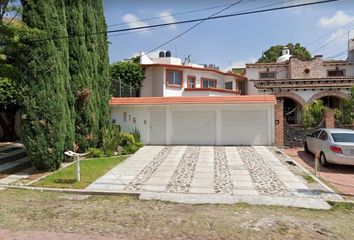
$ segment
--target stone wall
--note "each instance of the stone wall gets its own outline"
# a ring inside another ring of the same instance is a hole
[[[284,146],[291,147],[303,147],[305,138],[306,138],[306,135],[311,133],[315,131],[320,128],[324,127],[324,120],[320,125],[315,128],[307,129],[302,126],[298,125],[297,126],[291,125],[287,124],[289,123],[284,122]]]
[[[315,57],[314,59],[310,60],[303,61],[296,58],[290,58],[289,67],[288,77],[292,79],[313,78],[320,78],[325,76],[325,70],[324,72],[323,62],[321,57]]]

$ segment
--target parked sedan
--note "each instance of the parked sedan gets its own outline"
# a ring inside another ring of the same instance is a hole
[[[354,165],[354,130],[332,128],[334,129],[327,128],[323,128],[316,131],[311,134],[307,135],[304,145],[305,152],[312,153],[320,156],[320,164],[323,166],[327,166],[331,163],[340,164],[350,165]]]

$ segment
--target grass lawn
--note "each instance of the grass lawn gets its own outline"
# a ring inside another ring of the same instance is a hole
[[[354,240],[353,226],[354,220],[354,205],[349,203],[333,203],[332,210],[315,210],[286,207],[239,204],[226,205],[218,204],[203,204],[197,205],[181,204],[159,201],[143,201],[132,195],[94,195],[81,199],[84,195],[9,189],[0,192],[0,239],[136,239],[149,240],[186,239],[201,240],[224,239],[241,240],[245,239],[294,240],[300,239],[313,240]],[[22,231],[26,234],[23,238],[11,236],[7,237],[1,234],[2,229],[8,229],[13,232]],[[84,234],[84,237],[77,236],[61,237],[60,233],[75,233]],[[48,231],[59,235],[54,237],[45,237]],[[31,233],[36,235],[39,237],[31,237]]]
[[[67,167],[63,169],[58,170],[50,175],[39,181],[33,184],[33,186],[41,187],[62,188],[82,189],[85,188],[97,179],[103,175],[125,159],[127,157],[112,157],[110,158],[101,158],[90,160],[84,160],[80,161],[81,173],[81,181],[79,182],[76,181],[76,163]]]

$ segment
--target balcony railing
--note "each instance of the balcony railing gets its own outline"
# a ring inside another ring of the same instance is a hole
[[[186,88],[183,90],[188,91],[211,91],[218,92],[229,93],[238,94],[239,92],[235,90],[226,89],[218,88]]]

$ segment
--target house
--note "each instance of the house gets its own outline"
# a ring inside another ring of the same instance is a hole
[[[153,58],[141,53],[140,62],[145,71],[145,77],[140,90],[140,97],[161,97],[184,96],[226,96],[245,95],[246,91],[246,79],[244,76],[230,72],[225,72],[221,71],[213,65],[203,65],[184,62],[179,58],[172,57],[170,51],[165,52],[160,52],[158,58]]]
[[[246,91],[247,79],[243,76],[230,72],[222,72],[214,66],[194,64],[187,61],[183,63],[180,59],[172,57],[170,52],[160,52],[159,57],[153,59],[142,53],[140,60],[146,77],[140,90],[140,97],[130,98],[114,98],[110,101],[112,122],[119,124],[124,131],[132,132],[136,127],[141,135],[141,141],[145,144],[167,145],[174,144],[215,145],[271,145],[276,142],[275,129],[275,110],[276,100],[274,96],[256,96],[244,95]]]
[[[305,104],[311,103],[320,98],[328,108],[341,108],[343,100],[347,98],[348,91],[354,84],[354,41],[350,40],[348,56],[348,60],[324,60],[322,56],[318,55],[310,60],[301,60],[291,56],[289,49],[284,48],[282,55],[275,63],[258,63],[246,64],[245,75],[248,80],[247,90],[248,94],[255,95],[275,95],[278,100],[283,100],[284,108],[284,116],[288,124],[300,124],[302,121],[302,109]]]

